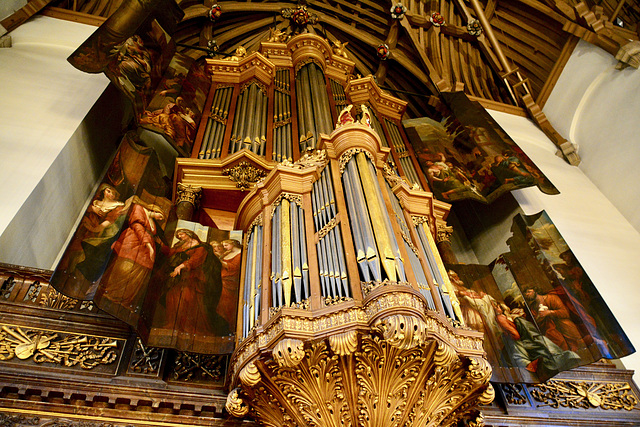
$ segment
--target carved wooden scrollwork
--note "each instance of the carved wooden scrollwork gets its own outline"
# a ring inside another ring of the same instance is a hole
[[[236,165],[222,170],[222,174],[227,176],[236,183],[236,187],[243,191],[247,190],[254,184],[266,176],[266,171],[257,168],[248,162],[242,161]]]
[[[84,369],[92,369],[99,365],[109,365],[117,359],[122,347],[122,343],[115,339],[95,336],[66,334],[40,329],[29,329],[13,326],[3,325],[0,334],[0,360],[10,360],[15,358],[22,360],[31,358],[36,363],[50,363],[70,367],[78,366]]]
[[[410,425],[449,426],[464,418],[478,426],[482,425],[483,419],[477,410],[477,403],[489,403],[493,397],[493,389],[488,382],[492,372],[487,362],[479,357],[460,357],[452,346],[429,337],[427,323],[417,317],[394,315],[382,319],[371,334],[352,331],[331,335],[326,339],[304,346],[300,340],[286,339],[279,341],[273,351],[273,359],[260,361],[261,380],[251,386],[241,378],[242,393],[235,392],[229,399],[234,403],[230,411],[249,403],[253,415],[266,426],[327,426],[331,425],[368,427],[377,425],[400,426]],[[288,353],[296,354],[295,361],[288,361]],[[236,400],[241,394],[244,399],[243,403]]]
[[[236,388],[231,391],[227,397],[225,407],[230,414],[237,417],[243,417],[249,412],[249,408],[244,402],[240,396],[240,389]]]
[[[611,410],[633,410],[638,403],[638,399],[633,392],[629,383],[604,383],[581,381],[571,381],[551,380],[543,384],[538,384],[532,387],[531,394],[534,399],[544,405],[548,405],[554,408],[563,407],[587,409],[596,408]]]
[[[281,366],[292,367],[298,364],[304,356],[304,345],[302,341],[293,339],[285,339],[276,344],[273,350],[273,359]]]

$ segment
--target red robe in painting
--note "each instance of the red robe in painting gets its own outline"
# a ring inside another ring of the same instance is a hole
[[[218,314],[227,321],[231,328],[235,327],[237,310],[239,287],[242,252],[230,259],[222,259],[222,269],[221,273],[222,283],[222,292],[217,309]]]
[[[129,216],[129,225],[120,235],[118,240],[111,246],[117,258],[108,267],[102,280],[96,298],[100,303],[102,309],[126,321],[130,320],[131,314],[139,312],[155,259],[155,243],[154,238],[157,226],[153,219],[149,219],[148,210],[137,204],[133,204]]]
[[[208,310],[206,306],[208,289],[213,279],[207,276],[208,264],[212,263],[214,255],[209,245],[200,244],[189,248],[179,247],[169,249],[170,265],[176,265],[184,264],[184,269],[175,277],[169,279],[169,289],[166,294],[166,314],[163,328],[171,329],[181,334],[209,334],[213,332],[209,321]]]

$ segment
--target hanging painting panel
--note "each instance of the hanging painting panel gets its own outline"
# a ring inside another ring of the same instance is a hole
[[[603,358],[617,358],[633,353],[634,349],[606,304],[547,215],[543,212],[536,215],[515,217],[512,229],[513,235],[508,241],[510,252],[500,256],[490,266],[474,265],[449,265],[449,276],[460,305],[466,325],[485,334],[484,346],[493,369],[493,382],[532,383],[542,382],[562,371],[595,362]]]
[[[238,302],[242,253],[241,232],[221,230],[187,221],[180,220],[167,230],[167,236],[172,236],[171,244],[162,247],[150,285],[155,291],[147,300],[140,334],[147,339],[150,346],[175,348],[182,351],[202,353],[229,353],[233,350]]]
[[[557,190],[529,158],[493,119],[482,106],[468,99],[462,91],[453,93],[442,93],[440,98],[432,97],[430,104],[433,108],[427,112],[427,117],[402,121],[404,125],[422,169],[429,182],[430,189],[438,199],[447,202],[469,199],[490,203],[504,193],[516,189],[535,185],[546,194],[558,194]]]
[[[219,230],[191,222],[168,220],[174,216],[169,196],[171,189],[161,173],[156,153],[151,149],[136,144],[135,133],[129,133],[124,138],[109,169],[81,220],[50,282],[58,291],[73,298],[94,301],[97,307],[132,326],[148,345],[202,353],[229,353],[233,351],[239,289],[241,254],[241,232]]]
[[[147,276],[153,266],[156,252],[155,246],[162,237],[162,230],[171,210],[170,189],[161,173],[157,156],[153,150],[138,144],[134,132],[126,133],[104,178],[81,220],[52,277],[51,284],[62,293],[76,299],[89,300],[95,297],[100,286],[112,280],[113,262],[126,259],[137,267],[144,266]],[[131,291],[130,302],[138,312],[144,289],[140,289],[135,292]],[[113,314],[133,325],[137,319],[130,318],[128,314],[118,312]],[[108,269],[110,274],[103,276]]]

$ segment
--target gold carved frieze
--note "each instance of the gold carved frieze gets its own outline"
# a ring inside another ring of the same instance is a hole
[[[264,178],[267,174],[265,170],[256,167],[252,164],[246,161],[242,161],[234,166],[223,169],[222,174],[229,177],[230,180],[236,183],[236,187],[243,191],[247,190],[254,184]]]
[[[630,411],[637,408],[638,400],[629,383],[623,382],[613,382],[609,383],[601,382],[560,380],[550,380],[545,383],[531,386],[531,395],[535,401],[540,402],[544,406],[549,406],[553,408],[564,407],[575,409],[589,409],[600,408],[606,410],[625,410]]]
[[[74,334],[35,328],[28,328],[10,325],[2,325],[0,332],[0,361],[30,360],[38,364],[48,363],[64,367],[79,367],[86,370],[90,370],[100,365],[111,365],[118,359],[126,341],[113,338],[78,334]]]

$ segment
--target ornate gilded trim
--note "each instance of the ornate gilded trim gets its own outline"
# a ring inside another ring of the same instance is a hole
[[[340,168],[340,174],[342,175],[347,164],[352,157],[357,154],[362,152],[368,157],[371,162],[375,165],[376,163],[374,155],[367,150],[360,148],[351,148],[342,153],[339,160]]]
[[[531,394],[534,400],[543,404],[538,406],[550,406],[556,409],[560,406],[577,409],[586,409],[599,408],[607,410],[625,410],[630,411],[636,408],[638,401],[629,383],[611,383],[580,381],[550,380],[545,383],[531,386]]]
[[[265,85],[261,82],[254,78],[252,79],[247,81],[243,83],[240,87],[240,93],[244,92],[248,89],[250,85],[255,84],[256,84],[258,88],[263,94],[263,95],[267,96],[267,89]]]
[[[430,220],[428,216],[412,215],[411,216],[411,217],[413,224],[416,225],[427,224],[428,227],[430,223]]]
[[[323,227],[318,231],[318,240],[320,240],[324,237],[334,228],[338,225],[338,221],[337,221],[336,217],[334,217]]]
[[[7,361],[16,358],[22,360],[31,359],[36,363],[50,363],[70,367],[78,366],[87,370],[92,369],[99,365],[108,365],[116,361],[123,346],[123,342],[113,338],[74,334],[70,334],[35,328],[26,328],[10,325],[2,325],[0,333],[0,361]]]
[[[302,195],[283,192],[279,195],[277,196],[272,205],[274,209],[272,209],[271,217],[274,217],[273,216],[275,212],[275,207],[276,207],[281,203],[283,199],[285,199],[296,204],[297,205],[301,208],[302,208]]]
[[[246,191],[254,184],[264,178],[267,174],[265,170],[256,167],[250,163],[245,161],[242,161],[234,166],[222,170],[222,175],[228,176],[230,180],[235,182],[237,187],[242,191]]]

